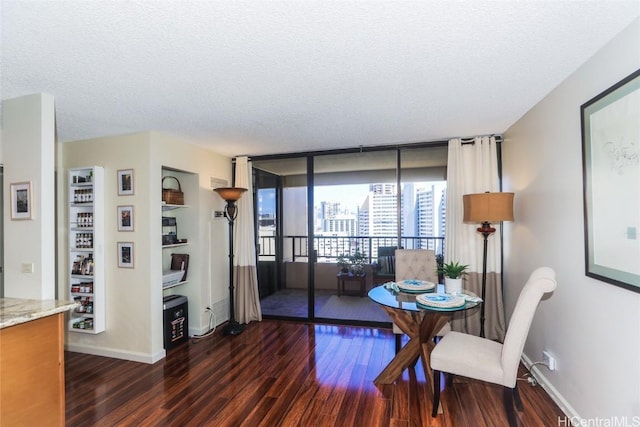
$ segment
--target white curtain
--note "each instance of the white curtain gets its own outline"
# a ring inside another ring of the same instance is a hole
[[[258,288],[256,262],[255,230],[254,225],[252,175],[251,165],[246,157],[236,157],[235,186],[245,188],[249,190],[237,201],[238,213],[234,226],[234,236],[235,298],[236,307],[235,312],[237,321],[244,324],[254,321],[262,321],[262,316]]]
[[[463,144],[460,139],[449,140],[448,149],[447,178],[447,201],[446,207],[447,217],[444,258],[446,262],[456,261],[470,266],[469,273],[465,278],[464,287],[479,295],[481,295],[483,262],[483,236],[476,230],[481,224],[463,224],[463,194],[490,192],[500,192],[496,141],[494,137],[475,137],[473,142]],[[485,337],[503,342],[505,331],[505,323],[501,281],[501,238],[499,225],[491,224],[498,230],[488,237],[486,294],[485,309]],[[452,323],[452,329],[478,335],[480,331],[480,316],[479,309],[473,309],[455,317]]]

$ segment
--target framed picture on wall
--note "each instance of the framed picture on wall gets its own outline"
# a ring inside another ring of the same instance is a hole
[[[640,192],[637,187],[640,179],[640,77],[640,69],[625,78],[581,106],[583,162],[583,178],[586,275],[640,293],[640,230],[638,222],[638,212],[640,208]]]
[[[118,231],[134,231],[134,207],[130,205],[124,206],[118,206],[117,209]]]
[[[118,268],[134,268],[134,242],[117,242],[118,254]]]
[[[134,173],[133,169],[125,169],[123,170],[117,170],[118,196],[133,195],[134,193]]]
[[[33,203],[31,181],[27,182],[10,183],[11,203],[11,220],[28,220],[32,219]]]

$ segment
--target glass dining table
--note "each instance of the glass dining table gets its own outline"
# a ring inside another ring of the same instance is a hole
[[[416,298],[422,293],[411,293],[394,289],[386,284],[371,289],[368,294],[369,298],[380,305],[387,313],[395,325],[399,327],[409,338],[408,343],[400,349],[395,356],[375,379],[373,384],[380,386],[394,383],[409,366],[414,366],[418,359],[421,359],[425,375],[430,384],[433,384],[432,371],[430,367],[430,354],[435,345],[434,337],[452,318],[454,313],[474,308],[480,304],[480,299],[471,292],[463,290],[461,294],[465,301],[461,306],[449,308],[442,308],[428,307],[416,302]]]

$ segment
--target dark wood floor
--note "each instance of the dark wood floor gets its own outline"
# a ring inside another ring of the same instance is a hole
[[[322,325],[267,320],[250,324],[242,334],[232,337],[216,333],[207,338],[183,344],[169,352],[166,358],[152,365],[69,352],[65,354],[67,426],[404,426],[504,426],[507,422],[502,403],[502,391],[500,387],[460,378],[442,393],[444,415],[431,418],[431,397],[420,362],[414,370],[408,370],[396,383],[380,390],[373,385],[373,379],[394,356],[394,337],[390,330],[346,326]],[[562,413],[541,388],[519,381],[524,411],[517,414],[521,426],[555,426]]]

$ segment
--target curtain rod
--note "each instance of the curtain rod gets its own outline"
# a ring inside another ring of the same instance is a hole
[[[249,161],[258,160],[272,160],[289,158],[306,157],[312,155],[320,155],[343,154],[381,151],[399,149],[411,149],[444,146],[448,145],[449,140],[455,138],[451,138],[447,140],[440,140],[417,142],[413,143],[395,144],[371,146],[363,146],[340,149],[321,150],[304,152],[296,152],[276,154],[251,156],[247,155]],[[473,144],[475,137],[460,138],[463,144]],[[502,143],[502,135],[498,134],[486,135],[487,136],[496,138],[496,142]],[[239,155],[233,157],[232,162],[235,163],[235,158],[244,156]]]
[[[461,140],[461,144],[464,145],[470,144],[474,144],[477,137],[465,137],[461,138],[458,138]],[[497,143],[501,143],[502,141],[502,135],[493,134],[491,135],[486,135],[486,137],[495,137]],[[479,136],[481,138],[485,136]]]

